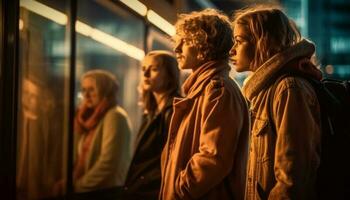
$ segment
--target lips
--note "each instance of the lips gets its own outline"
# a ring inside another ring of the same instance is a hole
[[[233,62],[231,63],[235,65],[237,62],[238,61],[234,59],[230,59],[231,62]]]
[[[176,55],[176,59],[179,60],[181,60],[185,57],[181,55],[180,55]]]

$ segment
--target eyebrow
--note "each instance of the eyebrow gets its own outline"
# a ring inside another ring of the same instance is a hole
[[[248,39],[240,35],[235,35],[237,36],[234,36],[235,41],[237,39],[241,39],[239,38],[246,40]]]

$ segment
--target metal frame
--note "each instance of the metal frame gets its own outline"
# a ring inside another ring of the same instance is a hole
[[[0,137],[0,161],[1,165],[0,170],[0,189],[2,197],[6,199],[15,199],[16,193],[16,141],[17,123],[18,79],[18,31],[19,9],[19,1],[13,1],[1,0],[1,49],[0,84],[0,128],[1,132]]]
[[[0,46],[1,59],[0,72],[0,161],[1,165],[0,170],[0,187],[1,195],[7,199],[16,199],[16,170],[17,134],[18,110],[19,66],[18,64],[19,60],[18,52],[19,48],[19,15],[20,11],[19,4],[19,0],[8,1],[6,0],[0,0],[1,17],[0,20],[0,37],[1,41]],[[73,140],[74,142],[73,126],[75,111],[75,102],[74,95],[75,91],[76,47],[76,41],[75,22],[77,18],[77,0],[68,0],[69,9],[67,10],[68,18],[67,33],[69,33],[70,52],[69,65],[70,69],[69,92],[69,106],[68,145],[67,180],[66,184],[67,188],[67,193],[61,198],[70,199],[74,198],[72,174],[73,174]],[[144,42],[143,46],[145,51],[148,52],[147,40],[150,25],[161,32],[163,31],[149,23],[145,18],[138,15],[124,5],[117,1],[117,4],[121,6],[143,20],[145,28],[144,37]]]

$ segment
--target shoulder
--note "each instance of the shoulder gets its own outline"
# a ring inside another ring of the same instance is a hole
[[[312,85],[309,82],[309,81],[302,77],[294,76],[288,76],[283,78],[278,82],[275,90],[275,96],[280,96],[283,94],[288,93],[289,95],[293,95],[293,93],[300,93],[307,98],[314,99],[318,98],[317,97],[317,96]]]
[[[129,118],[127,113],[122,107],[118,106],[113,106],[115,107],[110,108],[107,112],[104,118],[105,121],[113,121],[119,123],[125,123],[129,124]]]
[[[239,86],[234,80],[229,77],[214,76],[210,81],[208,85],[207,85],[205,89],[205,93],[206,95],[215,96],[230,96],[239,98],[243,98],[242,94],[241,96],[241,91]]]
[[[127,113],[122,107],[118,106],[115,106],[111,108],[106,112],[106,116],[104,117],[115,117],[128,118],[128,114]]]

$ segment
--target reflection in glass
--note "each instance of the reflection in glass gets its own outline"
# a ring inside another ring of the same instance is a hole
[[[74,153],[75,159],[74,163],[73,179],[75,192],[87,192],[116,187],[121,186],[124,184],[131,159],[130,142],[131,133],[129,117],[123,108],[117,104],[118,82],[112,74],[104,70],[92,70],[85,73],[81,79],[81,88],[84,99],[80,104],[75,118],[74,131],[76,144]]]
[[[69,70],[67,63],[67,45],[69,43],[66,37],[66,26],[58,23],[47,17],[42,16],[35,12],[39,5],[44,6],[49,9],[64,10],[66,5],[64,1],[50,2],[55,4],[48,5],[35,1],[21,0],[20,21],[20,34],[19,47],[20,51],[19,60],[20,69],[19,78],[20,83],[19,96],[21,100],[19,103],[17,142],[17,174],[16,178],[17,192],[17,199],[40,199],[49,198],[55,196],[53,189],[55,182],[65,177],[66,172],[67,138],[68,98],[69,90],[68,86]]]
[[[81,101],[79,92],[81,88],[79,82],[80,77],[87,71],[95,69],[103,69],[115,75],[119,81],[118,102],[120,106],[124,108],[130,117],[132,128],[132,135],[129,143],[130,151],[134,151],[133,143],[136,133],[141,121],[141,110],[138,105],[139,94],[137,88],[139,81],[139,63],[144,55],[143,47],[144,35],[144,26],[143,21],[123,9],[115,3],[105,0],[78,0],[77,19],[79,23],[77,25],[77,69],[76,74],[77,104]],[[124,45],[118,45],[121,40]],[[102,35],[107,37],[98,37]]]

